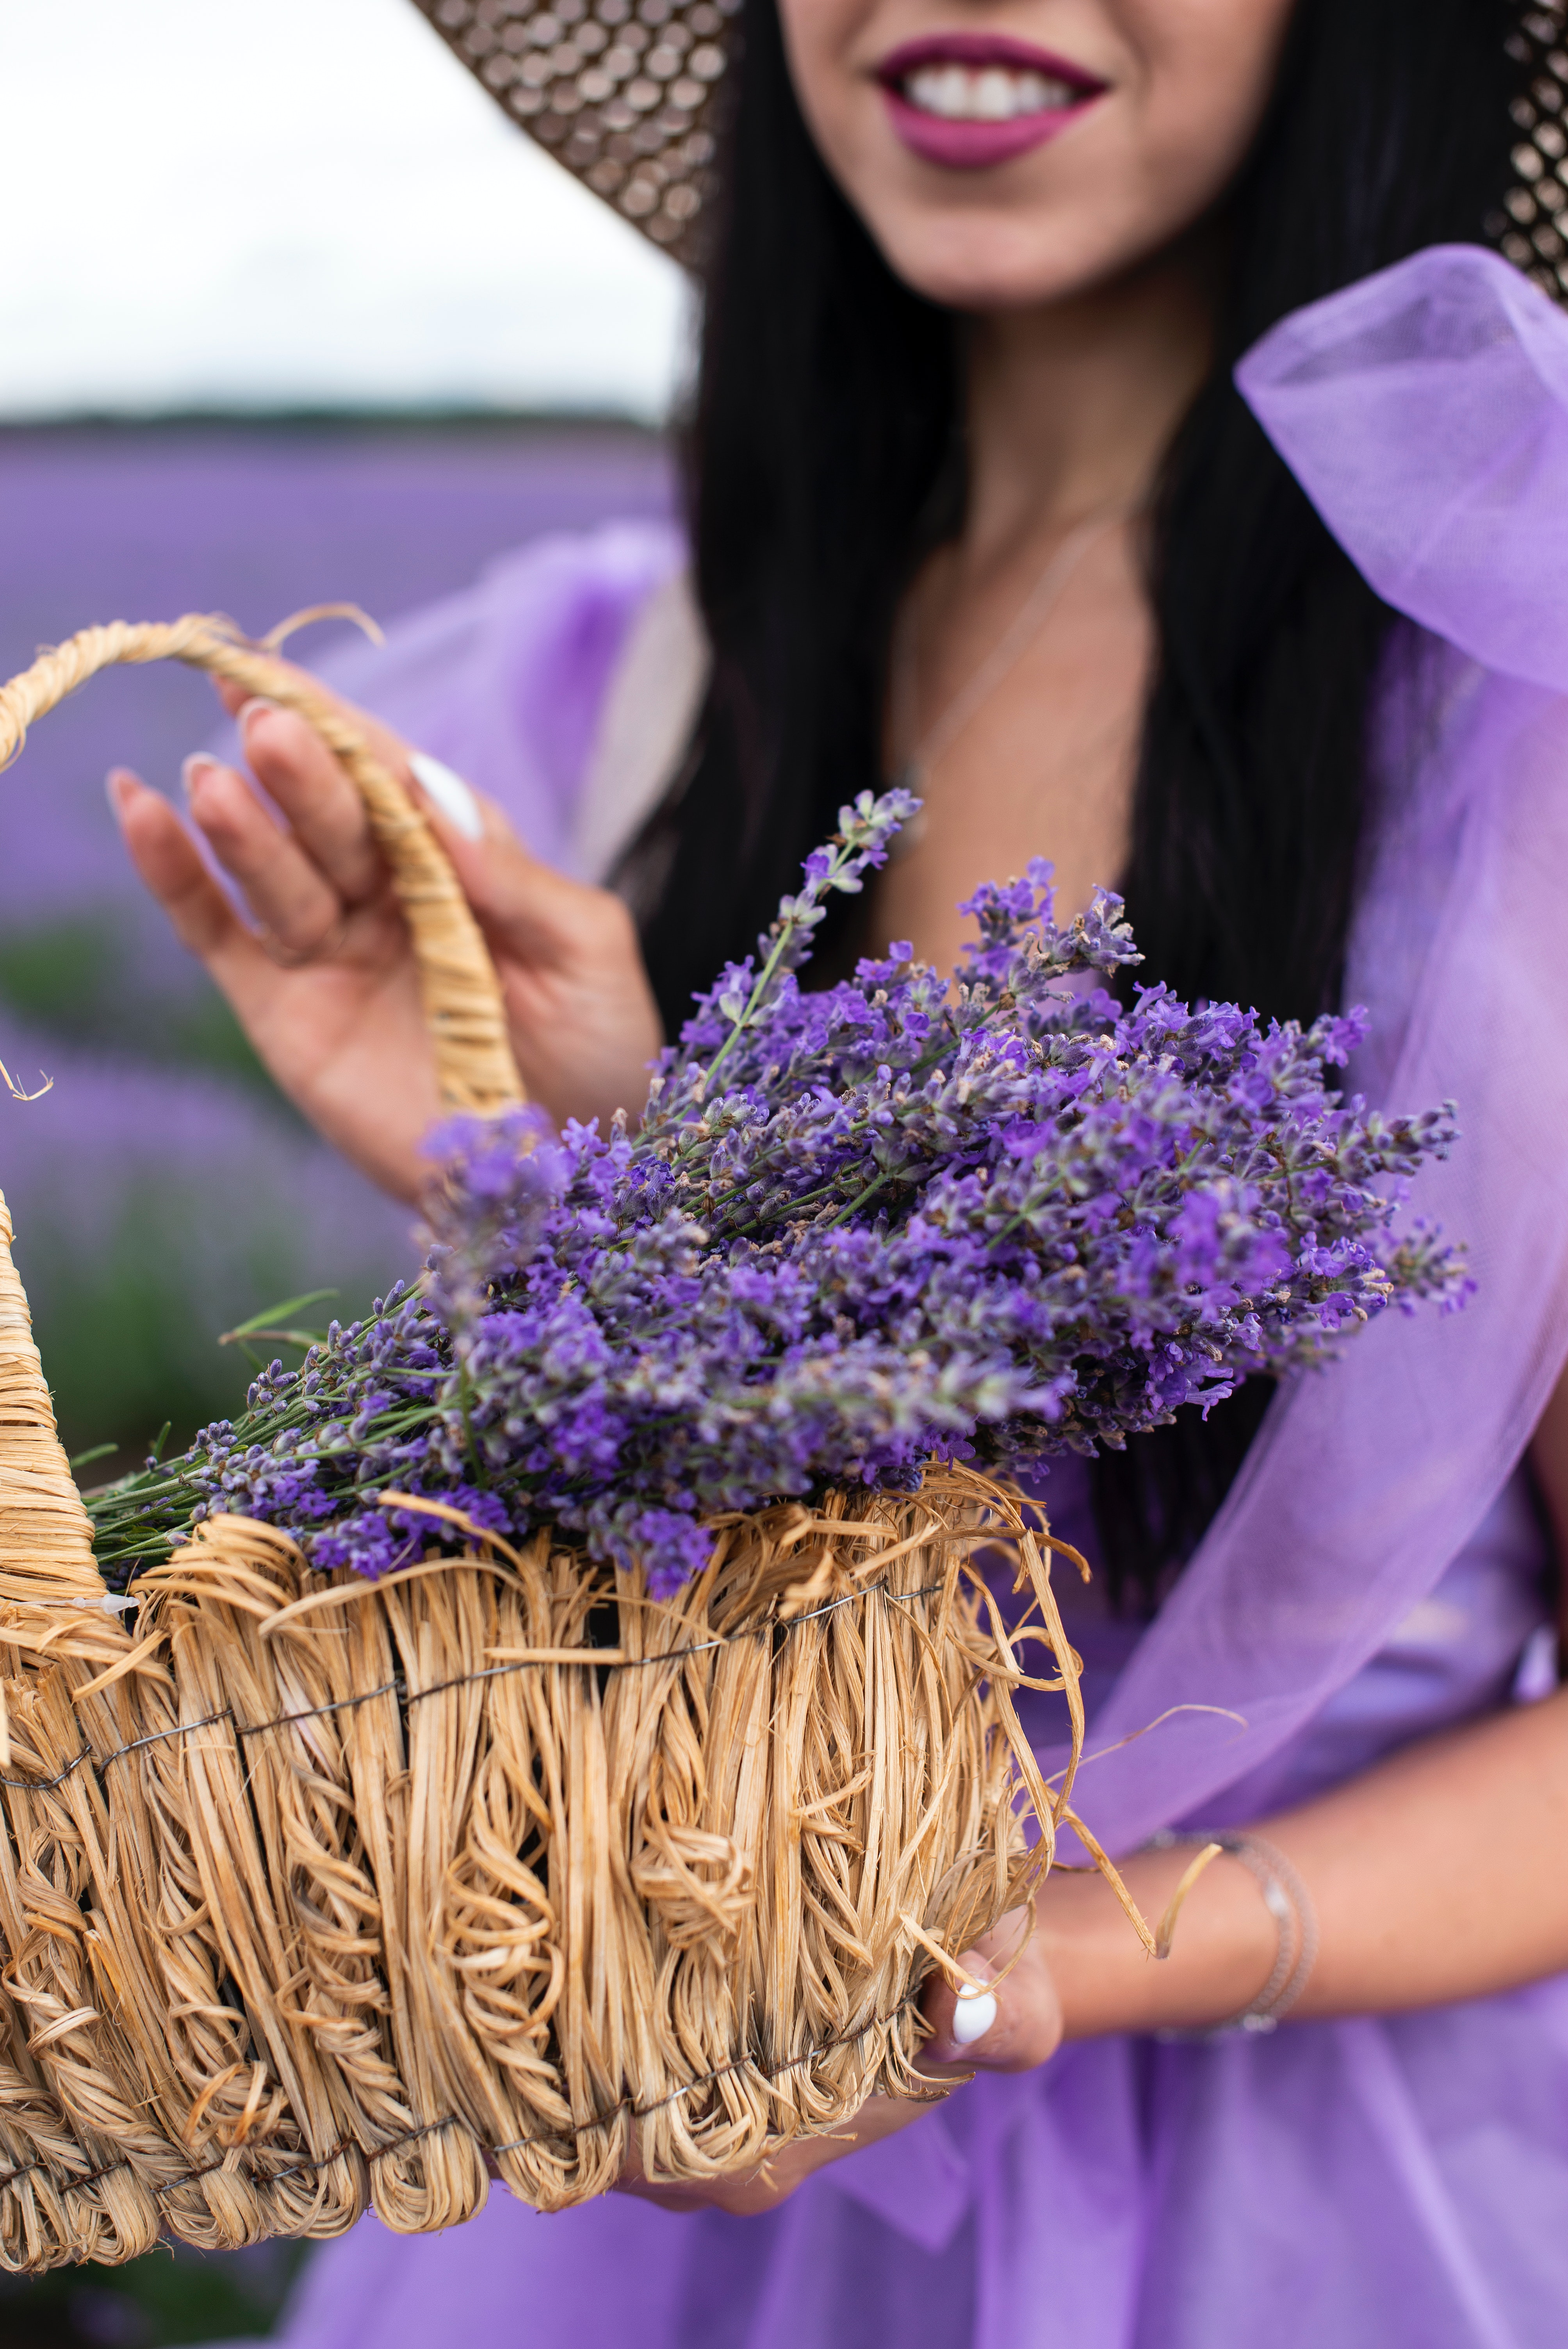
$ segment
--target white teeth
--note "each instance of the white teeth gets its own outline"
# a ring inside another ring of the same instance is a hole
[[[904,79],[902,91],[909,102],[921,110],[948,119],[997,121],[1070,107],[1078,94],[1068,85],[1034,70],[993,64],[975,68],[954,62],[920,67]]]
[[[1013,115],[1016,86],[1014,77],[1000,68],[987,68],[975,77],[973,85],[974,104],[976,111],[985,120],[1009,120]]]

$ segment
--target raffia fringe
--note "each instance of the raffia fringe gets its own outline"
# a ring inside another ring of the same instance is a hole
[[[841,2126],[872,2092],[923,2095],[913,1990],[932,1943],[954,1956],[1026,1895],[1048,1855],[1052,1805],[1037,1786],[1047,1837],[1026,1849],[1013,1806],[1023,1748],[1009,1698],[1023,1671],[985,1624],[965,1569],[985,1497],[965,1475],[933,1478],[922,1496],[833,1496],[819,1514],[785,1506],[723,1527],[715,1565],[677,1600],[651,1605],[629,1577],[593,1573],[542,1535],[512,1561],[480,1549],[387,1587],[309,1577],[287,1537],[247,1519],[219,1518],[143,1582],[135,1637],[84,1608],[4,1621],[13,1759],[1,1782],[0,1929],[7,1952],[0,2070],[0,2261],[12,2268],[135,2256],[166,2230],[203,2247],[341,2230],[368,2204],[402,2231],[454,2225],[483,2203],[487,2164],[526,2201],[553,2210],[607,2189],[626,2158],[634,2120],[648,2176],[691,2181],[756,2163],[798,2135]]]

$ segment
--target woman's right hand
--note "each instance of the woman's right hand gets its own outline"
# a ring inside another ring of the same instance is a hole
[[[170,804],[125,769],[110,773],[108,792],[136,869],[185,946],[204,962],[274,1080],[323,1135],[386,1190],[413,1202],[430,1178],[419,1144],[441,1113],[410,942],[356,791],[306,720],[273,704],[225,692],[254,780],[204,755],[185,762],[190,822],[221,870],[233,881],[251,920],[242,918]],[[473,795],[471,828],[461,826],[418,788],[404,744],[361,713],[352,712],[382,758],[419,799],[456,870],[498,968],[513,1050],[527,1092],[558,1121],[640,1110],[662,1031],[629,913],[611,893],[573,883],[529,855],[497,807]]]
[[[914,2066],[930,2080],[933,2094],[923,2098],[873,2095],[850,2122],[826,2134],[798,2137],[754,2169],[722,2174],[702,2184],[668,2185],[648,2181],[636,2141],[614,2189],[680,2213],[717,2209],[734,2216],[762,2216],[786,2200],[814,2173],[912,2125],[980,2071],[1012,2074],[1033,2070],[1050,2059],[1062,2041],[1063,2007],[1042,1947],[1027,1930],[1026,1911],[1013,1911],[965,1952],[959,1962],[973,1983],[995,1985],[970,2011],[967,2024],[956,2023],[961,2001],[940,1975],[928,1982],[920,2003],[931,2033]]]

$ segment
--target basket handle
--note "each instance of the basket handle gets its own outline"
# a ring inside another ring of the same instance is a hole
[[[29,726],[100,669],[175,658],[304,715],[338,759],[361,795],[375,838],[388,862],[397,896],[410,932],[443,1109],[486,1113],[518,1105],[525,1097],[511,1049],[500,987],[488,950],[448,857],[410,795],[327,691],[273,655],[247,642],[222,618],[191,614],[168,625],[117,623],[81,631],[63,645],[44,651],[30,667],[0,688],[0,771],[19,755]]]

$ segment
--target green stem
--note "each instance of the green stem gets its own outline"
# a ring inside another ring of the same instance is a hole
[[[781,960],[802,924],[795,917],[780,924],[779,933],[738,1019],[701,1080],[704,1097],[713,1078],[739,1036],[752,1025]],[[849,841],[835,841],[837,854],[829,873],[812,886],[810,901],[813,905],[822,903],[857,851]]]
[[[831,1218],[825,1228],[830,1229],[836,1228],[860,1209],[873,1195],[893,1179],[892,1173],[884,1170],[836,1216]]]

